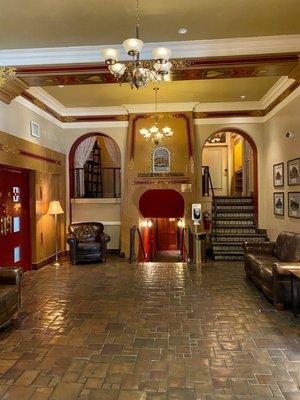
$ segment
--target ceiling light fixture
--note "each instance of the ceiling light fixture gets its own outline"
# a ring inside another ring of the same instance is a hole
[[[186,34],[188,31],[188,29],[184,27],[180,28],[179,28],[177,32],[179,32],[177,33],[183,35]]]
[[[246,99],[246,95],[241,95],[240,98],[242,99]]]
[[[16,72],[16,69],[13,67],[0,67],[0,87],[2,87],[9,76],[11,77],[15,76]]]
[[[132,88],[134,87],[139,88],[146,85],[150,81],[162,81],[166,75],[168,75],[172,67],[172,64],[169,60],[172,53],[170,49],[163,47],[158,47],[153,49],[152,52],[154,60],[152,61],[140,61],[140,53],[144,44],[142,40],[139,37],[139,0],[136,0],[136,37],[128,39],[123,42],[123,46],[127,54],[132,57],[132,61],[127,63],[119,63],[119,50],[112,48],[107,48],[101,51],[104,58],[112,75],[116,77],[120,83],[126,82],[130,84]]]
[[[170,137],[174,134],[171,128],[166,126],[160,130],[158,126],[158,120],[159,118],[157,108],[157,99],[159,87],[155,87],[153,90],[155,91],[155,122],[153,126],[149,129],[144,128],[139,131],[142,136],[147,140],[150,142],[152,142],[156,145],[158,145],[162,139]]]

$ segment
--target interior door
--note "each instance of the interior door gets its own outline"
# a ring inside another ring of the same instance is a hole
[[[158,218],[157,223],[157,250],[177,250],[178,248],[177,227],[177,223],[175,218]]]
[[[7,266],[21,267],[25,270],[29,270],[31,265],[30,238],[30,212],[29,189],[29,172],[25,170],[20,170],[7,167],[0,165],[0,267],[9,267]]]
[[[227,146],[217,146],[206,146],[203,148],[202,159],[202,166],[208,166],[212,181],[215,193],[218,196],[228,196],[228,153]]]

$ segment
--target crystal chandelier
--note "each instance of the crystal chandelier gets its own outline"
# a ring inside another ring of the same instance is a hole
[[[138,88],[146,85],[150,81],[162,81],[169,74],[172,64],[169,59],[172,53],[170,49],[163,47],[158,47],[153,49],[152,52],[154,60],[152,61],[140,61],[140,53],[144,44],[142,40],[139,39],[139,0],[136,1],[136,37],[128,39],[123,42],[123,46],[127,54],[132,57],[132,61],[125,64],[118,62],[119,58],[119,52],[117,49],[109,48],[102,50],[102,55],[104,58],[112,75],[117,78],[120,83],[126,82],[130,84],[132,88],[134,87]]]
[[[142,136],[147,140],[150,142],[152,142],[156,145],[158,145],[162,139],[170,137],[174,134],[171,128],[166,126],[160,130],[158,126],[158,122],[157,101],[157,97],[159,88],[155,87],[153,90],[155,91],[155,122],[153,126],[149,129],[144,128],[139,131]]]
[[[0,86],[1,88],[4,84],[8,76],[15,76],[16,72],[16,69],[13,67],[0,67]]]

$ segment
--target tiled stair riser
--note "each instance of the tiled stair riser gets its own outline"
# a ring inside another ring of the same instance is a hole
[[[262,242],[268,240],[265,231],[257,228],[254,218],[253,211],[253,202],[252,198],[239,197],[231,198],[217,198],[214,199],[213,206],[213,216],[212,243],[213,252],[215,260],[243,260],[243,242],[245,241]]]

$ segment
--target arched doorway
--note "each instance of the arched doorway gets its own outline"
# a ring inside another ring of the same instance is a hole
[[[153,189],[147,191],[140,197],[139,204],[139,209],[143,218],[147,219],[147,223],[144,232],[144,239],[148,252],[150,261],[156,261],[173,262],[180,261],[180,257],[182,225],[182,220],[184,216],[184,200],[180,193],[172,189]]]
[[[234,128],[225,128],[216,131],[208,137],[202,149],[202,166],[206,165],[210,167],[210,172],[216,196],[241,197],[252,197],[253,199],[255,220],[258,221],[258,163],[257,148],[255,143],[249,134],[240,129]]]
[[[69,184],[70,206],[70,219],[72,222],[72,204],[79,199],[84,203],[84,199],[121,198],[121,154],[119,146],[112,138],[105,134],[100,132],[92,132],[81,136],[72,144],[69,154]]]

